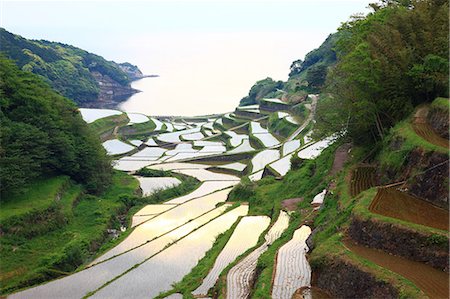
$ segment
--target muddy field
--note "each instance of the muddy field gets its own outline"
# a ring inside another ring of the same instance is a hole
[[[384,268],[388,269],[408,279],[418,286],[429,298],[449,298],[449,278],[447,273],[434,268],[425,264],[408,260],[407,259],[395,256],[382,251],[358,245],[350,241],[346,241],[345,246],[356,254],[373,262]]]
[[[375,173],[376,169],[371,166],[360,166],[352,171],[351,179],[350,184],[350,193],[353,198],[360,193],[374,186],[375,186]]]
[[[371,212],[394,218],[443,230],[448,230],[449,219],[449,215],[448,211],[437,207],[425,201],[409,195],[405,193],[392,188],[379,188],[378,191],[369,208]]]

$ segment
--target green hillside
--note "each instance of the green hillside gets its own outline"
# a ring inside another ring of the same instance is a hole
[[[1,140],[0,173],[2,201],[8,201],[8,194],[22,192],[33,179],[63,174],[69,176],[74,180],[85,185],[91,191],[100,192],[108,186],[111,176],[111,170],[110,161],[98,138],[82,119],[75,105],[67,99],[54,92],[42,79],[31,73],[19,70],[13,62],[5,58],[0,57],[0,97],[1,109],[0,116],[2,128]]]
[[[23,70],[32,72],[44,78],[56,91],[80,105],[92,105],[99,100],[110,99],[105,93],[109,90],[115,92],[118,96],[129,95],[135,92],[128,84],[133,80],[142,77],[142,74],[137,67],[128,63],[120,64],[106,60],[102,57],[88,52],[73,46],[55,42],[51,42],[43,40],[29,40],[0,28],[0,37],[1,51],[6,57],[15,61],[19,68]],[[99,81],[103,81],[111,88],[107,90],[100,86]]]

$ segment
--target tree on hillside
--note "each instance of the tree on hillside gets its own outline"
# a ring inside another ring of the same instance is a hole
[[[431,100],[438,96],[448,97],[448,9],[446,1],[436,0],[394,1],[389,0],[372,7],[377,9],[366,17],[357,16],[339,28],[342,33],[337,43],[338,63],[329,73],[327,81],[327,91],[333,95],[333,99],[320,104],[318,110],[318,116],[323,122],[323,129],[336,131],[345,129],[355,141],[370,142],[381,139],[388,129],[411,112],[414,106]]]
[[[13,62],[0,56],[0,120],[1,124],[0,145],[0,193],[5,194],[12,192],[19,192],[35,178],[61,174],[69,175],[73,179],[85,185],[90,192],[101,192],[107,187],[110,181],[112,171],[109,159],[98,138],[88,127],[81,117],[76,106],[69,100],[56,93],[44,82],[37,75],[19,70]]]

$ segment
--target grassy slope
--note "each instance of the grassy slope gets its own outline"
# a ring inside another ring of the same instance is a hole
[[[108,132],[108,131],[112,131],[116,126],[125,125],[127,124],[129,120],[126,113],[124,113],[120,115],[114,115],[107,117],[99,119],[88,125],[100,136]]]
[[[6,293],[22,287],[42,282],[74,270],[94,252],[105,239],[104,231],[115,224],[113,220],[119,211],[123,208],[123,203],[119,200],[122,195],[133,195],[138,187],[138,182],[133,178],[125,174],[116,172],[113,178],[113,185],[100,197],[91,196],[82,194],[83,190],[81,186],[71,183],[66,189],[59,202],[59,207],[63,212],[67,224],[59,227],[52,227],[49,232],[40,234],[31,238],[13,234],[2,235],[0,251],[2,256],[1,263],[1,293]]]
[[[1,200],[0,221],[2,221],[13,216],[19,216],[27,213],[35,209],[40,210],[48,208],[54,200],[65,184],[69,182],[69,176],[59,176],[45,179],[41,178],[30,185],[25,193],[7,195]]]
[[[380,280],[392,282],[400,291],[400,295],[406,297],[420,297],[422,292],[410,281],[365,259],[354,254],[345,247],[341,241],[343,237],[342,231],[348,226],[352,214],[364,219],[373,218],[389,223],[406,227],[426,234],[430,234],[430,238],[438,238],[446,233],[439,230],[408,222],[397,219],[371,213],[368,208],[376,193],[376,188],[370,189],[353,198],[349,195],[348,180],[349,174],[353,166],[357,164],[370,151],[359,148],[353,148],[353,159],[337,177],[337,187],[333,195],[328,195],[324,205],[314,223],[314,227],[321,227],[314,237],[314,242],[316,247],[310,256],[310,262],[313,268],[327,260],[329,261],[339,257],[373,274]],[[387,166],[400,169],[409,153],[417,147],[429,152],[433,151],[444,152],[442,148],[429,143],[421,138],[415,133],[410,124],[411,119],[406,119],[391,130],[391,134],[387,136],[375,161],[383,166]],[[399,136],[403,141],[397,150],[391,150],[388,145]]]
[[[119,134],[124,137],[126,138],[135,139],[139,139],[147,137],[156,127],[155,123],[150,119],[148,122],[142,123],[138,123],[127,126],[121,127],[119,130]]]

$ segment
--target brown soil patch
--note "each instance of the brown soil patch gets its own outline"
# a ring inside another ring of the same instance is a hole
[[[350,195],[353,197],[357,196],[360,193],[374,186],[375,186],[375,171],[376,171],[375,167],[369,166],[361,166],[356,168],[352,171],[350,183]]]
[[[349,154],[349,150],[351,149],[351,144],[347,143],[342,145],[336,150],[333,165],[330,171],[330,175],[334,175],[340,171],[343,167],[346,162],[347,162]]]
[[[448,230],[449,218],[449,212],[446,210],[435,206],[425,201],[393,188],[379,188],[375,197],[369,207],[371,212],[394,218],[443,230]]]
[[[282,201],[282,205],[283,209],[285,209],[289,211],[295,211],[299,205],[297,204],[305,199],[302,197],[300,198],[295,198],[287,199]]]
[[[344,241],[345,246],[355,254],[373,262],[382,267],[390,270],[408,279],[414,283],[430,298],[449,298],[449,279],[448,274],[425,264],[408,260],[404,258],[388,254],[382,251],[365,247],[354,243],[350,241]]]
[[[425,140],[435,145],[445,148],[450,148],[449,140],[442,137],[436,133],[431,125],[427,121],[428,109],[427,107],[419,108],[414,116],[414,118],[412,126],[417,135],[418,135]]]
[[[307,298],[320,299],[326,299],[333,298],[321,289],[316,287],[302,287],[295,292],[292,298],[293,299],[303,299]]]

